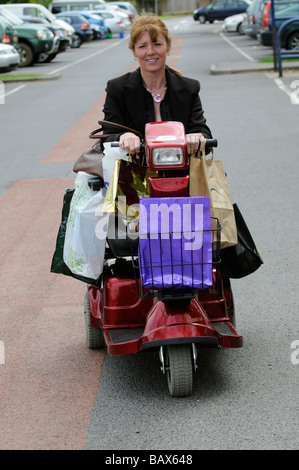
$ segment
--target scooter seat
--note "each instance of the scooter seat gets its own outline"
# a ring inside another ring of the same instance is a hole
[[[139,241],[138,234],[128,232],[128,228],[125,222],[126,219],[119,215],[115,214],[111,214],[109,221],[108,231],[107,235],[107,239],[110,249],[115,257],[138,256],[138,249]]]

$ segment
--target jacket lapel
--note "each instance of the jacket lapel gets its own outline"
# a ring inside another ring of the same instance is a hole
[[[133,127],[140,131],[143,135],[146,122],[146,113],[142,110],[146,109],[145,94],[139,67],[138,69],[131,73],[125,85],[123,90],[125,102],[130,115],[130,119],[134,123]],[[170,72],[166,67],[166,76],[168,87],[167,91],[171,117],[172,120],[182,122],[186,128],[188,124],[189,97],[190,95],[177,74]]]

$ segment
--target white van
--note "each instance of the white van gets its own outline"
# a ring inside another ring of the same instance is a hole
[[[51,4],[49,5],[49,9],[52,13],[56,14],[62,12],[69,11],[73,10],[74,11],[93,10],[96,6],[107,3],[103,0],[53,0]]]
[[[65,37],[63,39],[68,43],[72,43],[72,37],[75,31],[73,27],[64,21],[59,19],[45,7],[41,4],[29,3],[18,3],[14,4],[9,4],[1,5],[13,12],[15,15],[20,17],[25,16],[30,16],[38,18],[42,18],[46,20],[56,28],[63,29]]]

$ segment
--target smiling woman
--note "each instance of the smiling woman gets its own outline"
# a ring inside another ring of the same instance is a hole
[[[136,134],[144,135],[145,124],[149,122],[170,120],[182,122],[186,131],[186,140],[188,153],[193,153],[204,146],[205,138],[212,138],[211,132],[206,123],[199,94],[200,86],[198,81],[183,76],[178,72],[168,67],[166,62],[171,50],[171,38],[168,30],[164,22],[154,15],[144,15],[134,20],[131,27],[130,34],[129,47],[132,51],[134,59],[138,61],[139,69],[108,81],[106,89],[107,94],[103,110],[105,121],[115,122],[137,130]],[[120,134],[111,126],[103,125],[104,134],[112,134],[101,141],[112,141],[119,140],[119,146],[134,155],[139,152],[141,141],[138,135],[128,132]]]

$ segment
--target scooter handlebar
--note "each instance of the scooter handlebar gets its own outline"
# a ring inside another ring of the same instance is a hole
[[[216,147],[218,146],[218,142],[217,139],[206,139],[206,146],[205,144],[206,149],[210,148],[211,147]],[[119,147],[119,142],[111,142],[111,147]]]
[[[205,147],[208,148],[212,147],[216,147],[218,146],[218,142],[217,139],[206,139],[206,142]]]

